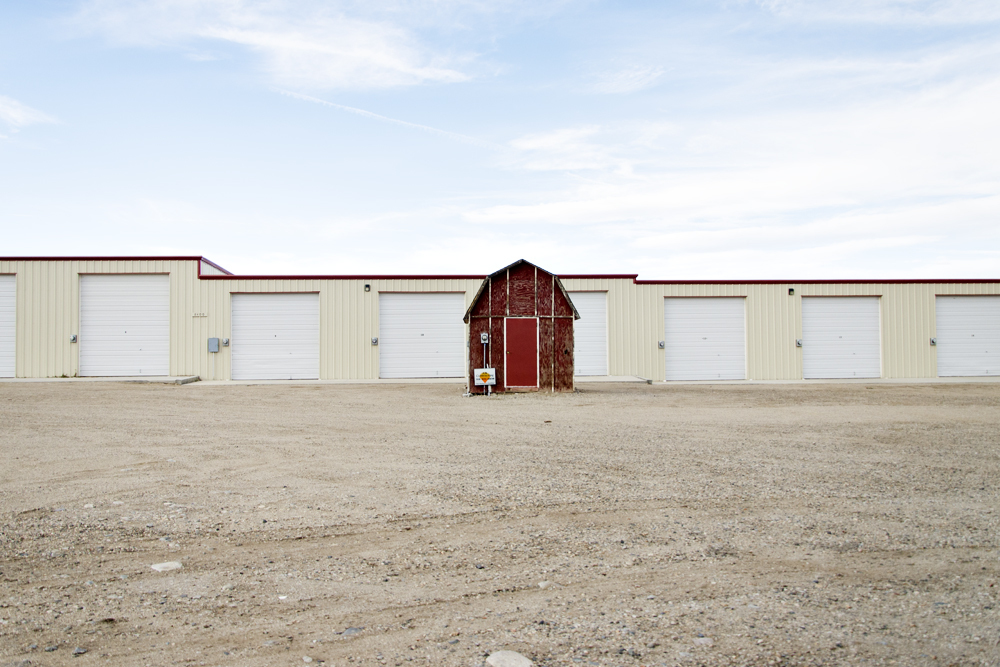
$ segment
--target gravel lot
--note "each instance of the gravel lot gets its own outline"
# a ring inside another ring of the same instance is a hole
[[[465,398],[459,385],[160,386],[101,383],[0,383],[0,665],[293,665],[480,665],[491,650],[518,650],[540,665],[999,665],[1000,637],[998,520],[1000,516],[1000,384],[826,384],[698,386],[586,384],[576,394]],[[181,562],[183,569],[156,573],[152,563]]]

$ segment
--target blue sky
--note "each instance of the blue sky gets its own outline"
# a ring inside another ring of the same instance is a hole
[[[384,2],[289,0],[6,0],[0,8],[0,254],[203,254],[237,273],[485,273],[523,257],[559,273],[639,273],[642,278],[690,279],[1000,277],[1000,4],[994,0],[737,0],[662,2],[419,0]]]

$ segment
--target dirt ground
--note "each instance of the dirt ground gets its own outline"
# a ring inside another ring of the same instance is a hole
[[[459,385],[168,386],[103,383],[0,383],[0,665],[414,665],[477,666],[494,649],[515,649],[542,665],[1000,665],[1000,543],[1000,384],[826,384],[698,386],[586,384],[576,394],[465,398]],[[151,564],[180,561],[183,569],[156,573]]]

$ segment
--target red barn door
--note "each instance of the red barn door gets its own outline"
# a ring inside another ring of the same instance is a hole
[[[509,387],[538,387],[538,320],[534,318],[505,318],[506,331],[505,342],[506,380],[504,384]]]

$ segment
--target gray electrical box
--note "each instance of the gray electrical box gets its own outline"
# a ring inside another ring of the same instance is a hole
[[[220,348],[220,339],[216,337],[208,338],[208,351],[211,353],[218,353]]]

